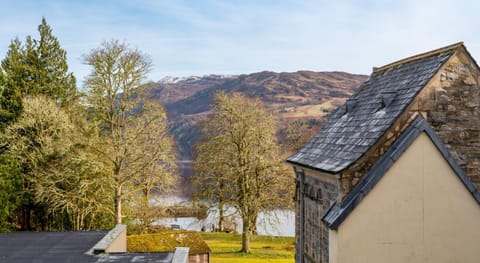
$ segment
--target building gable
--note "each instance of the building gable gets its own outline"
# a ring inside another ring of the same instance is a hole
[[[433,130],[422,117],[417,117],[404,132],[400,137],[374,166],[369,173],[367,173],[344,199],[341,204],[335,204],[327,211],[323,217],[323,221],[332,229],[337,229],[340,225],[354,209],[375,186],[391,167],[411,145],[415,141],[419,135],[423,133],[427,134],[440,153],[476,201],[480,204],[480,193],[450,154]]]
[[[332,235],[340,226],[388,171],[408,149],[411,144],[420,137],[428,139],[442,159],[452,172],[454,178],[463,185],[461,190],[470,195],[471,200],[478,206],[480,196],[474,184],[480,188],[480,69],[463,44],[462,42],[395,62],[374,70],[370,77],[346,103],[333,112],[327,124],[301,149],[286,160],[294,167],[296,178],[296,262],[329,262],[329,258],[335,258],[336,252],[330,249],[335,242],[335,237],[329,241]]]
[[[362,199],[337,229],[329,232],[330,263],[349,262],[416,262],[420,263],[433,262],[438,263],[445,262],[477,262],[480,255],[478,244],[480,240],[480,229],[478,225],[480,218],[480,208],[477,194],[470,192],[465,183],[431,137],[428,131],[421,129],[417,136],[409,136],[412,140],[406,150],[397,148],[398,153],[389,154],[395,161],[376,184]]]
[[[339,173],[353,164],[367,152],[385,133],[412,102],[417,95],[450,57],[454,54],[456,49],[463,46],[462,42],[450,46],[402,60],[375,70],[367,81],[360,86],[358,92],[351,97],[345,104],[332,113],[329,120],[315,136],[301,149],[296,153],[288,158],[286,162],[331,173]]]

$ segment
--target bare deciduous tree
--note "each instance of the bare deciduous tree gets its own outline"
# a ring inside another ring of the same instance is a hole
[[[147,194],[154,189],[166,190],[174,183],[174,174],[175,158],[173,142],[167,131],[167,116],[162,106],[157,102],[149,101],[147,94],[147,86],[142,86],[144,80],[151,67],[150,59],[144,54],[118,41],[113,40],[102,44],[100,48],[95,49],[85,56],[84,60],[87,65],[91,66],[91,71],[85,82],[87,93],[86,101],[90,109],[90,119],[98,124],[102,142],[96,149],[97,153],[112,177],[115,191],[114,196],[116,223],[122,223],[122,200],[139,192]]]
[[[48,212],[53,214],[66,212],[71,218],[73,228],[78,230],[88,228],[99,214],[107,213],[112,202],[108,202],[112,191],[109,183],[106,179],[102,167],[89,152],[89,139],[75,124],[65,110],[61,108],[51,99],[44,96],[28,97],[23,99],[24,110],[16,122],[7,127],[1,139],[9,142],[8,153],[14,157],[21,167],[23,178],[24,192],[27,196],[28,204],[32,206],[44,205]],[[28,225],[31,219],[26,219]]]
[[[212,196],[219,202],[224,202],[234,206],[240,214],[243,223],[242,244],[241,252],[250,252],[249,235],[255,227],[258,212],[291,205],[293,180],[282,164],[282,160],[276,138],[276,119],[266,111],[259,100],[250,99],[240,94],[227,95],[223,93],[216,93],[210,119],[203,126],[202,133],[204,141],[200,142],[197,148],[195,163],[195,175],[192,180],[197,189],[197,194],[201,196]]]

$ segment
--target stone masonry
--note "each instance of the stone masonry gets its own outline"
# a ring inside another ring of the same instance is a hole
[[[423,115],[434,129],[451,154],[476,186],[480,189],[480,73],[474,61],[467,55],[465,50],[459,49],[435,75],[417,96],[408,108],[398,119],[394,124],[368,153],[354,165],[341,173],[341,190],[338,201],[342,200],[345,196],[370,169],[415,117],[419,114]]]
[[[318,149],[308,149],[299,155],[304,157],[292,160],[296,178],[295,206],[296,210],[296,262],[329,262],[328,227],[320,220],[327,210],[336,202],[341,203],[345,197],[392,145],[418,115],[422,115],[434,129],[436,133],[452,156],[468,176],[471,181],[480,189],[480,71],[476,63],[462,44],[456,44],[431,54],[417,56],[392,63],[378,70],[388,71],[396,68],[404,69],[403,65],[410,65],[407,72],[398,73],[398,77],[402,77],[407,80],[401,84],[400,89],[406,85],[415,88],[420,86],[410,85],[409,81],[424,81],[421,87],[408,102],[400,114],[393,119],[391,125],[353,164],[338,172],[324,173],[325,168],[319,169],[315,167]],[[429,77],[414,75],[420,72],[425,72],[431,68],[420,68],[426,63],[428,56],[445,56],[443,52],[449,52],[448,59],[432,65],[442,65],[431,70]],[[327,133],[322,135],[318,141],[309,145],[325,146],[330,150],[336,150],[333,146],[320,144],[326,142],[321,138],[328,138],[331,134]],[[397,80],[393,78],[381,84],[386,87]],[[426,62],[416,67],[412,66],[417,59]],[[417,76],[413,79],[404,78],[403,74],[410,76]],[[394,91],[392,96],[397,96],[397,101],[402,99]],[[370,103],[381,105],[379,100]],[[344,151],[338,153],[333,152],[340,156]],[[326,152],[324,147],[321,152]],[[374,75],[380,72],[374,71]]]
[[[477,78],[478,71],[474,68],[460,57],[460,60],[454,60],[446,66],[440,74],[440,81],[433,94],[430,98],[429,105],[431,105],[427,111],[428,120],[449,151],[469,177],[471,181],[475,183],[478,189],[480,186],[480,87]]]
[[[328,228],[321,220],[324,213],[336,200],[339,194],[339,188],[336,184],[311,176],[305,176],[304,170],[296,170],[296,197],[302,196],[304,198],[296,198],[296,243],[302,245],[297,247],[296,253],[302,253],[305,262],[328,262]],[[300,256],[296,255],[297,263]]]

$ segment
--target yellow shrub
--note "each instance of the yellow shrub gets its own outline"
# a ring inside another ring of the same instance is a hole
[[[127,248],[128,252],[174,252],[175,247],[189,247],[189,253],[198,253],[209,252],[210,249],[198,232],[192,231],[165,231],[165,232],[154,234],[149,234],[131,235],[127,236]]]

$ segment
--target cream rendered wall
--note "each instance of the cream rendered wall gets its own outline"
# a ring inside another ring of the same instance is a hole
[[[371,191],[344,221],[336,231],[331,231],[330,263],[393,262],[426,263],[455,262],[480,262],[480,207],[448,164],[427,135],[423,133],[418,137],[404,154],[400,157]]]
[[[327,262],[334,263],[338,262],[338,232],[334,230],[329,230],[329,261]]]
[[[121,230],[111,242],[110,244],[105,251],[107,253],[126,253],[127,251],[127,236],[126,238],[127,231],[125,227],[123,230]]]

